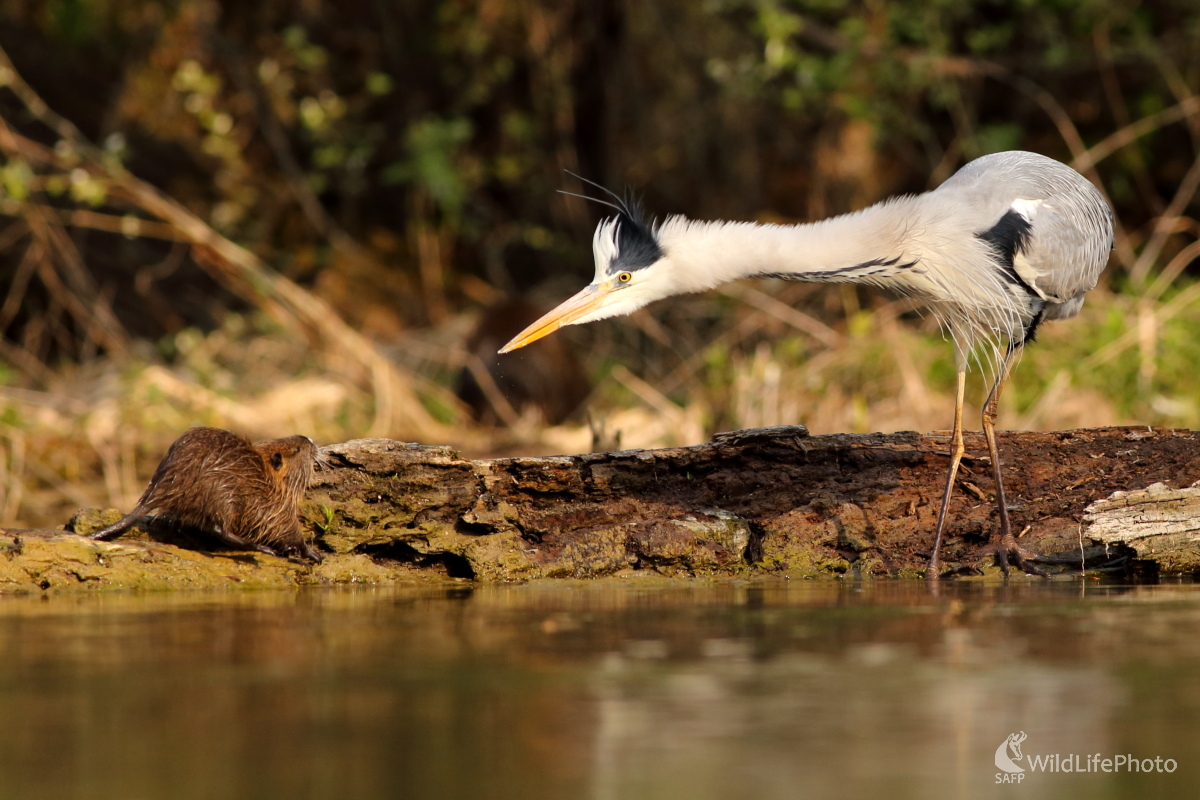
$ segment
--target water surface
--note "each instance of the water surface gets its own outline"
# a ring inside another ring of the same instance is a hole
[[[1200,587],[1184,584],[1127,587],[1021,579],[1007,585],[965,584],[933,588],[912,582],[735,584],[666,586],[639,581],[476,588],[0,598],[0,798],[554,798],[1047,797],[1189,797],[1200,784]],[[1030,761],[1056,755],[1086,765],[1089,756],[1173,759],[1175,772],[1101,772],[1037,772]],[[997,783],[996,750],[1010,734],[1023,732],[1020,784]]]

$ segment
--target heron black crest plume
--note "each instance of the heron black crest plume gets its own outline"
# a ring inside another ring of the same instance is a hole
[[[568,170],[563,170],[570,176],[603,192],[613,199],[611,201],[583,194],[570,192],[563,190],[557,190],[562,194],[579,198],[607,206],[617,211],[619,215],[626,217],[636,224],[645,225],[644,208],[639,198],[627,187],[624,198],[603,185]]]
[[[602,192],[601,198],[564,192],[612,208],[617,215],[600,221],[593,237],[595,280],[516,336],[500,352],[512,352],[562,327],[628,314],[666,296],[704,291],[730,281],[764,275],[806,282],[871,284],[917,298],[939,319],[956,346],[957,384],[950,468],[939,514],[928,575],[937,577],[939,549],[956,476],[964,452],[961,421],[966,371],[973,355],[997,369],[981,415],[995,482],[1001,535],[1000,562],[1006,571],[1009,558],[1028,572],[1039,573],[1017,544],[1009,518],[994,429],[1000,392],[1014,363],[1043,322],[1075,317],[1106,264],[1113,244],[1114,216],[1105,196],[1073,168],[1040,154],[1015,151],[986,155],[969,162],[937,188],[919,195],[896,197],[852,213],[807,224],[780,225],[727,221],[698,221],[672,215],[661,222],[648,221],[639,202],[628,192],[624,198],[595,182],[570,174]]]
[[[617,274],[624,270],[638,270],[643,269],[659,261],[663,255],[653,222],[647,218],[642,201],[628,188],[623,198],[605,186],[564,169],[568,174],[584,183],[593,186],[611,197],[612,201],[559,189],[560,193],[604,205],[617,211],[614,225],[597,229],[596,239],[606,238],[613,252],[606,271]]]

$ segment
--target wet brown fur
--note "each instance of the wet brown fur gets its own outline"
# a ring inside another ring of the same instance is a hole
[[[180,526],[207,532],[232,545],[276,555],[279,551],[294,552],[318,562],[323,557],[305,541],[299,521],[299,505],[313,475],[317,447],[309,438],[297,435],[254,444],[237,434],[217,428],[198,427],[187,430],[173,443],[159,465],[135,508],[119,521],[90,535],[93,540],[115,538],[145,516],[165,518]]]

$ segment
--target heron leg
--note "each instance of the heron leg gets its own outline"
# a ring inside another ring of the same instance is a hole
[[[1002,474],[1002,469],[995,434],[995,425],[999,400],[1003,385],[1009,374],[1013,363],[1021,348],[1020,344],[1010,345],[1001,362],[997,376],[985,402],[982,413],[982,424],[988,446],[996,490],[997,505],[1000,517],[1001,539],[998,555],[1002,571],[1007,576],[1010,556],[1015,565],[1027,573],[1046,577],[1048,573],[1032,564],[1029,559],[1035,557],[1021,548],[1012,532]]]
[[[962,429],[962,416],[965,392],[966,370],[965,365],[960,365],[957,374],[956,398],[951,448],[951,462],[938,516],[932,553],[925,575],[927,580],[934,580],[939,577],[940,563],[940,548],[948,515],[949,505],[955,481],[964,452]]]

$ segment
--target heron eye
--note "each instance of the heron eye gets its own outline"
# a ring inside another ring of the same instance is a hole
[[[632,274],[628,271],[619,273],[618,278],[619,283],[628,283],[632,278]]]

